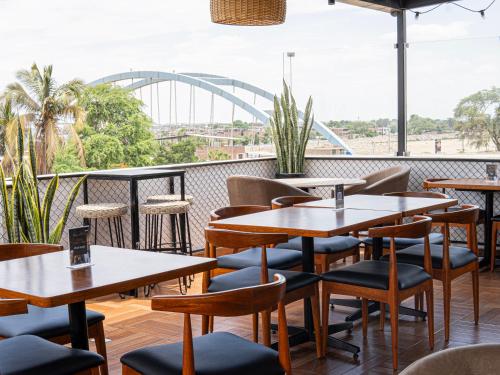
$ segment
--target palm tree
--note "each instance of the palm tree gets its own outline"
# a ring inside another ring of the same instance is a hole
[[[18,81],[8,85],[3,95],[5,102],[10,101],[17,110],[22,113],[22,117],[27,124],[34,127],[35,133],[35,146],[38,157],[37,164],[38,173],[50,173],[55,154],[61,143],[58,124],[67,123],[72,123],[70,134],[74,137],[76,133],[74,128],[82,123],[84,118],[84,111],[77,105],[77,100],[84,87],[83,82],[77,78],[59,86],[52,76],[52,65],[45,66],[42,73],[34,62],[30,70],[21,70],[17,72],[16,77]]]

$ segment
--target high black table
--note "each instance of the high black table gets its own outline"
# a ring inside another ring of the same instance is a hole
[[[104,171],[90,172],[84,184],[84,203],[88,205],[88,180],[128,181],[129,185],[131,221],[131,229],[132,249],[140,249],[139,209],[138,188],[138,181],[156,179],[169,178],[168,190],[171,195],[175,192],[173,178],[177,177],[180,178],[180,190],[181,200],[185,200],[185,170],[150,168],[140,168],[136,169],[125,169]],[[184,253],[186,252],[186,219],[184,215],[181,215],[180,222],[181,245]]]

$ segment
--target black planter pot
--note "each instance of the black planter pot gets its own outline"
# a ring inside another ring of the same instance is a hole
[[[305,177],[305,173],[281,173],[277,172],[274,176],[278,179],[295,178],[301,178]]]

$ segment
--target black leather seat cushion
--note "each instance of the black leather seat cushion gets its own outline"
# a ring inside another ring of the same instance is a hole
[[[395,238],[396,249],[403,249],[415,245],[424,243],[424,238]],[[443,235],[440,233],[431,233],[429,236],[429,240],[431,244],[442,244],[443,240]],[[390,248],[390,238],[383,238],[383,248]],[[366,238],[362,240],[365,244],[370,246],[374,243],[372,238]]]
[[[415,245],[397,252],[397,262],[417,265],[423,267],[424,261],[424,245]],[[476,255],[468,249],[463,247],[452,247],[449,248],[450,262],[451,269],[454,269],[462,267],[472,262],[477,261]],[[443,265],[443,249],[442,245],[431,245],[430,248],[431,252],[432,266],[435,269],[441,269]],[[386,255],[381,258],[383,260],[388,260],[388,255]]]
[[[0,374],[5,375],[70,375],[91,368],[98,366],[104,363],[104,358],[97,354],[87,351],[67,348],[67,347],[52,343],[36,336],[28,335],[23,335],[0,341]]]
[[[328,254],[342,252],[350,249],[358,245],[362,242],[360,240],[354,237],[350,236],[334,236],[336,237],[324,238],[314,238],[314,249],[316,253],[323,253]],[[287,243],[280,244],[275,247],[279,248],[285,248],[297,250],[302,250],[302,237],[297,237],[292,239]]]
[[[69,334],[69,319],[67,306],[62,306],[51,308],[44,308],[28,305],[28,313],[3,317],[0,317],[0,337],[12,337],[22,335],[35,335],[45,338],[49,338]],[[87,310],[87,317],[88,325],[93,325],[105,319],[105,315],[91,310]]]
[[[247,268],[217,276],[211,279],[210,284],[208,288],[208,292],[216,292],[258,285],[260,284],[261,267],[250,267]],[[271,282],[275,273],[282,274],[286,279],[286,291],[289,292],[317,282],[321,279],[319,276],[311,273],[296,271],[269,269],[269,281]]]
[[[218,268],[239,269],[255,266],[261,266],[261,258],[262,248],[251,248],[237,253],[218,257]],[[277,248],[269,248],[267,251],[267,260],[269,268],[282,269],[288,269],[302,264],[302,251]]]
[[[227,332],[216,332],[211,334],[197,337],[193,339],[195,371],[197,375],[218,375],[227,374],[250,375],[280,375],[285,373],[279,363],[278,352],[262,345],[251,342]],[[183,342],[144,348],[127,353],[121,358],[121,362],[142,374],[153,375],[182,375]]]
[[[322,274],[323,280],[384,290],[388,290],[389,284],[389,263],[384,261],[363,261]],[[415,265],[407,264],[397,264],[398,274],[398,284],[400,290],[408,289],[432,278],[425,272],[423,268]]]

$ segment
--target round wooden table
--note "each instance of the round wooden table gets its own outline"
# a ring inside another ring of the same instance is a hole
[[[355,185],[363,185],[366,181],[361,179],[339,178],[283,178],[278,181],[297,188],[304,189],[308,189],[320,187],[329,187],[339,185],[344,185],[348,186]]]

